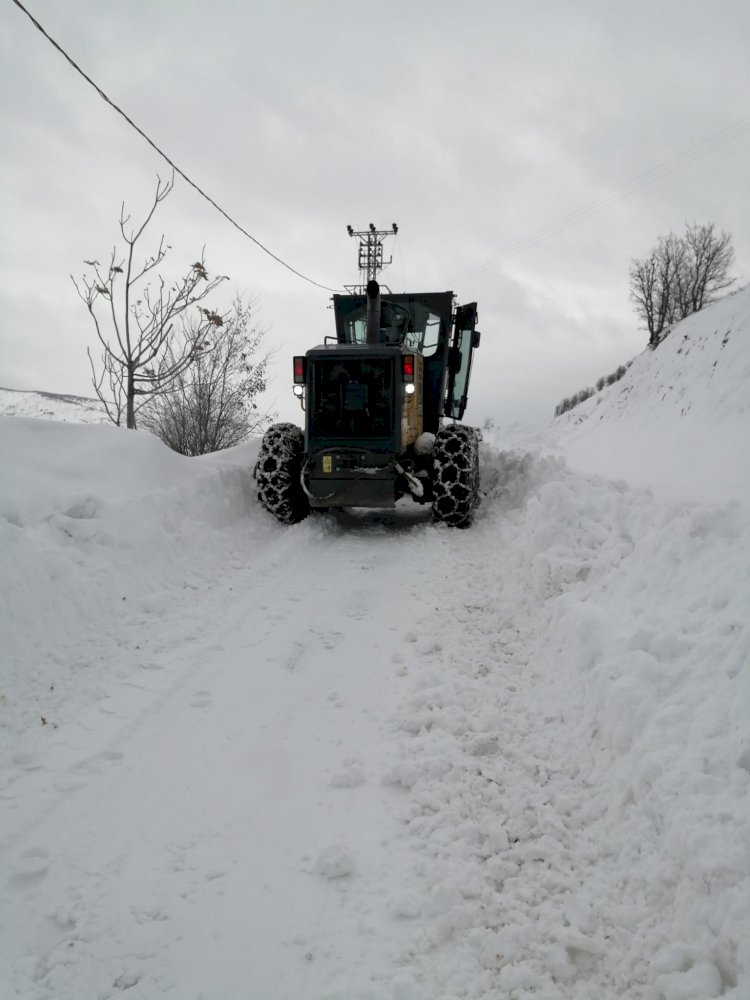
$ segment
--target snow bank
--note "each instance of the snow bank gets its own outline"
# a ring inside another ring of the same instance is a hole
[[[109,426],[85,426],[41,420],[0,417],[0,466],[5,471],[0,487],[0,631],[3,637],[1,728],[7,738],[43,718],[58,721],[67,710],[63,706],[100,695],[109,678],[129,670],[128,658],[142,630],[153,628],[161,613],[178,602],[206,601],[218,561],[229,568],[241,558],[244,547],[263,544],[251,475],[258,443],[241,446],[222,455],[191,460],[175,454],[149,433],[131,432]],[[112,664],[112,646],[121,650],[120,663]]]
[[[423,921],[409,952],[422,956],[412,966],[413,995],[471,998],[610,998],[745,997],[750,993],[750,768],[750,516],[739,504],[710,509],[688,504],[660,505],[648,494],[569,472],[558,459],[484,449],[482,474],[491,487],[475,532],[451,549],[450,592],[442,598],[439,620],[418,621],[408,669],[412,693],[398,723],[403,734],[400,750],[385,779],[410,791],[409,828],[422,854]]]

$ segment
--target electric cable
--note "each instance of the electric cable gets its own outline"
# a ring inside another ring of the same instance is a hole
[[[683,163],[706,153],[718,146],[734,139],[750,129],[750,119],[741,119],[637,176],[614,191],[579,207],[555,222],[547,225],[512,243],[503,250],[468,266],[454,276],[447,284],[472,280],[502,261],[580,222],[610,205],[625,198],[644,185],[667,175]],[[234,227],[275,261],[299,278],[321,289],[336,292],[341,290],[320,283],[297,270],[273,252],[232,218],[220,205],[206,193],[91,79],[53,38],[19,0],[12,0],[49,42],[96,91],[170,166],[181,177]]]
[[[184,180],[219,212],[227,221],[271,258],[298,277],[311,284],[324,290],[335,292],[340,290],[316,281],[297,270],[273,252],[238,223],[191,179],[115,102],[86,74],[63,48],[57,43],[19,0],[11,1],[22,11],[49,42],[88,83],[94,88],[101,98],[117,112],[171,167]]]

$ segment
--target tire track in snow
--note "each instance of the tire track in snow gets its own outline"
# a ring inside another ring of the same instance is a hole
[[[162,621],[162,641],[175,640],[172,655],[161,654],[167,683],[144,705],[110,695],[114,719],[135,713],[96,754],[71,762],[78,786],[58,791],[43,783],[36,808],[22,808],[15,835],[45,855],[6,854],[18,873],[33,864],[39,876],[32,896],[30,880],[2,904],[24,914],[4,945],[17,955],[12,981],[30,996],[62,998],[111,994],[136,987],[147,997],[204,981],[206,996],[212,996],[211,975],[229,997],[250,986],[251,994],[295,997],[343,983],[347,991],[382,973],[384,951],[395,950],[400,931],[388,900],[402,885],[397,819],[387,816],[394,793],[375,784],[387,719],[393,712],[389,650],[400,643],[392,601],[403,572],[402,543],[366,520],[361,530],[327,521],[282,532],[261,577],[238,596],[254,569],[232,576],[233,603],[218,615],[222,591],[212,603],[214,637],[179,646],[180,618]],[[213,962],[198,926],[217,926],[222,939]],[[251,965],[240,913],[252,928]],[[358,953],[358,968],[351,968],[350,951]]]
[[[78,776],[94,773],[100,763],[124,757],[128,748],[151,718],[173,701],[222,650],[222,645],[206,631],[216,629],[211,616],[226,615],[222,628],[235,629],[241,625],[245,614],[245,602],[265,589],[264,578],[283,565],[290,540],[282,538],[277,546],[263,550],[261,557],[248,568],[240,566],[231,585],[226,582],[216,590],[191,595],[189,616],[181,606],[163,606],[157,622],[138,611],[124,618],[113,644],[121,648],[127,644],[128,652],[118,654],[126,659],[127,675],[107,696],[79,714],[74,726],[67,726],[45,749],[47,759],[43,764],[37,751],[32,756],[19,751],[20,770],[5,775],[1,796],[12,802],[16,798],[15,783],[23,780],[25,819],[16,828],[6,821],[1,844],[4,850],[9,850],[32,834],[36,826],[53,815],[55,810],[88,784]],[[29,808],[29,800],[38,795],[42,804],[38,813]],[[123,721],[122,725],[112,727],[112,717]],[[199,614],[204,616],[202,635]],[[70,780],[61,780],[61,775],[70,775]],[[266,635],[272,626],[265,624]]]

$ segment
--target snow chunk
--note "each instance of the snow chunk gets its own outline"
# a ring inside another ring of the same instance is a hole
[[[363,784],[366,779],[365,771],[362,763],[359,759],[353,758],[346,758],[340,770],[333,774],[330,780],[331,786],[335,787],[346,788],[355,787]]]
[[[404,973],[400,973],[392,980],[391,987],[391,996],[392,1000],[428,1000],[428,994],[414,981],[412,977]]]
[[[424,432],[414,441],[414,449],[416,454],[421,455],[431,454],[433,450],[435,441],[435,435],[429,432]]]
[[[479,953],[479,959],[482,966],[487,969],[499,969],[508,964],[519,961],[524,954],[523,933],[520,928],[513,926],[506,926],[495,932],[487,931],[484,941]]]
[[[425,909],[427,916],[433,917],[442,916],[449,913],[455,907],[461,905],[463,898],[455,884],[451,881],[446,881],[436,886],[431,893],[428,903]]]
[[[419,895],[410,889],[402,893],[395,899],[391,909],[392,914],[396,917],[403,918],[415,918],[420,915],[421,909],[421,903]]]
[[[657,977],[655,984],[663,1000],[694,1000],[697,996],[708,1000],[718,996],[723,992],[720,973],[716,966],[708,960],[698,961],[689,971],[670,973]]]
[[[320,853],[317,863],[317,870],[325,879],[334,879],[348,876],[354,873],[356,867],[353,855],[346,847],[339,845],[331,845]]]

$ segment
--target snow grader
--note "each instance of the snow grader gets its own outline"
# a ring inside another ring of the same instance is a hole
[[[371,227],[360,234],[347,227],[350,235],[360,237],[360,267],[368,280],[348,293],[332,295],[337,336],[293,359],[293,389],[305,412],[305,429],[288,422],[274,424],[265,431],[254,472],[260,503],[283,524],[297,523],[314,511],[354,507],[389,508],[405,495],[431,507],[434,521],[461,528],[471,525],[479,498],[479,430],[459,423],[466,409],[473,354],[480,342],[476,303],[455,306],[453,291],[393,294],[381,287],[375,277],[382,266],[382,239],[391,233]]]

